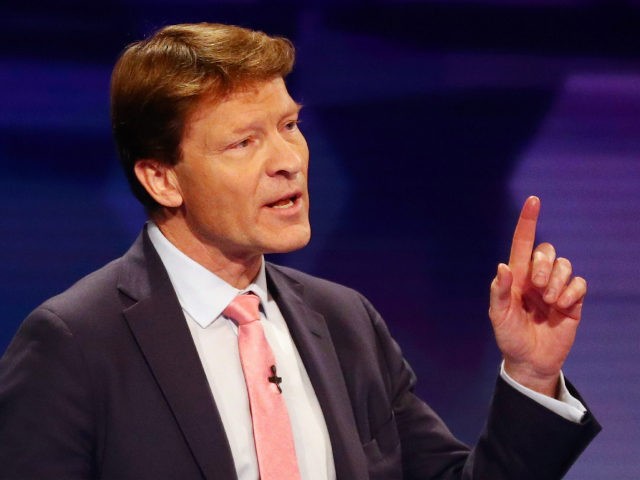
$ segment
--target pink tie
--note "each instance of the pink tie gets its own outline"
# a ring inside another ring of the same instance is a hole
[[[255,294],[238,295],[226,308],[223,314],[238,323],[238,337],[240,357],[249,396],[255,444],[261,480],[295,480],[300,478],[290,423],[285,403],[280,390],[280,379],[277,375],[274,355],[265,337],[259,314],[259,299]]]

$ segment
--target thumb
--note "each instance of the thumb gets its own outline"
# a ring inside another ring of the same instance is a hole
[[[511,289],[513,281],[513,274],[510,267],[503,263],[499,263],[496,276],[491,284],[490,293],[490,297],[489,316],[494,324],[501,321],[511,305]]]

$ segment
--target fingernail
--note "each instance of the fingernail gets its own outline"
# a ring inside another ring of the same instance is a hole
[[[546,291],[544,296],[546,301],[552,300],[554,297],[555,299],[556,291],[556,290],[552,288],[551,288]]]

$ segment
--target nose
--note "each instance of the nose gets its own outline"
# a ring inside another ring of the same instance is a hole
[[[287,178],[294,178],[304,167],[308,159],[308,148],[305,139],[301,135],[296,139],[286,138],[279,134],[274,136],[269,143],[266,171],[269,176],[283,176]]]

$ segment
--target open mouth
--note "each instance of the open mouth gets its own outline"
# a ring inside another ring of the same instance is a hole
[[[287,197],[282,198],[272,203],[266,205],[270,208],[279,209],[285,209],[293,207],[300,196],[299,194],[294,194],[294,195]]]

